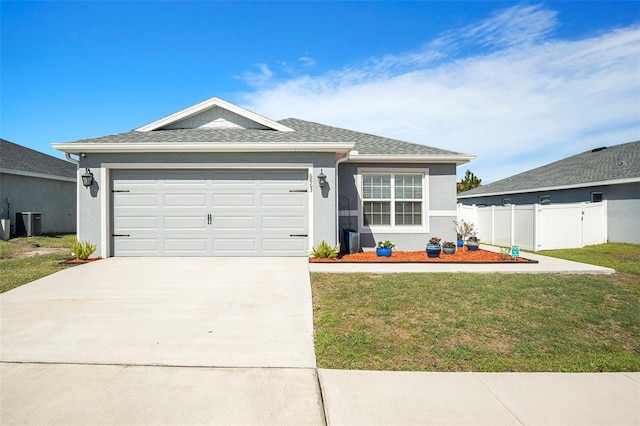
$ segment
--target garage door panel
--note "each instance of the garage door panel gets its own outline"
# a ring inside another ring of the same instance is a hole
[[[116,220],[116,228],[122,231],[143,230],[158,230],[158,218],[155,216],[119,216]]]
[[[304,218],[299,216],[262,216],[262,230],[288,230],[296,233],[300,233],[306,230],[306,222]]]
[[[170,231],[198,231],[205,232],[207,225],[207,219],[202,215],[192,217],[184,216],[164,216],[164,229]]]
[[[155,194],[125,193],[116,193],[114,199],[114,203],[116,208],[129,208],[138,209],[152,207],[158,207],[159,203],[158,204],[159,196]]]
[[[205,193],[201,193],[197,194],[165,194],[163,198],[163,202],[165,207],[174,208],[187,208],[200,207],[204,208],[207,206],[206,202],[206,198],[207,198]]]
[[[191,255],[202,254],[207,254],[207,242],[206,238],[164,238],[164,250],[167,255],[174,255],[187,254]]]
[[[304,207],[306,198],[307,198],[306,193],[288,193],[284,194],[262,194],[261,199],[261,207],[282,207],[286,206],[293,207]]]
[[[122,237],[116,237],[114,243],[116,253],[123,255],[158,255],[158,242],[157,238],[140,238],[130,237],[126,238]]]
[[[256,218],[253,216],[213,216],[213,223],[214,230],[235,230],[256,231]]]
[[[131,235],[127,237],[113,236],[113,255],[121,256],[306,256],[308,248],[308,189],[307,170],[214,170],[114,171],[112,175],[112,187],[122,191],[113,193],[112,233],[116,235]]]
[[[255,194],[213,194],[212,201],[213,207],[228,207],[232,208],[245,207],[253,207],[255,204]]]

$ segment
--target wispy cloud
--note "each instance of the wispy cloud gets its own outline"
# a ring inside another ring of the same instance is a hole
[[[416,51],[388,55],[320,75],[305,75],[278,81],[263,71],[259,89],[245,96],[245,106],[272,118],[296,117],[478,155],[478,160],[468,166],[487,183],[597,146],[617,144],[640,139],[640,26],[614,29],[583,40],[561,40],[552,37],[559,24],[555,11],[536,5],[509,7],[474,25],[445,32]]]

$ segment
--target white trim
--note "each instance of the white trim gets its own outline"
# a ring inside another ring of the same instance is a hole
[[[335,143],[325,144],[310,142],[280,143],[243,142],[231,143],[173,143],[148,143],[144,142],[134,143],[71,143],[52,144],[53,148],[64,152],[76,154],[85,153],[134,153],[167,152],[173,153],[180,152],[294,152],[325,152],[346,153],[353,148],[353,143]]]
[[[386,233],[390,234],[395,233],[429,233],[429,219],[430,215],[429,208],[429,168],[403,168],[391,167],[387,168],[379,167],[365,168],[357,168],[356,183],[356,187],[358,195],[358,208],[357,212],[358,220],[358,229],[359,233],[368,232],[379,234]],[[384,225],[364,226],[363,212],[362,175],[371,173],[400,174],[423,174],[423,188],[422,201],[423,205],[422,218],[422,226],[398,226]]]
[[[232,112],[257,123],[277,131],[290,132],[294,130],[279,123],[253,112],[235,105],[216,97],[213,97],[202,102],[174,113],[148,124],[134,130],[144,132],[156,130],[163,127],[217,106]]]
[[[465,164],[475,159],[476,156],[467,154],[433,155],[381,155],[353,154],[357,151],[352,151],[348,161],[349,163],[376,162],[412,163],[454,163],[459,166],[460,165]]]
[[[502,195],[514,195],[524,193],[542,192],[569,189],[573,189],[600,186],[606,186],[630,183],[640,182],[640,177],[636,177],[634,178],[615,179],[604,181],[586,182],[577,184],[573,184],[553,186],[515,190],[509,190],[492,192],[479,194],[460,195],[456,198],[462,199],[469,198],[477,198]]]
[[[440,217],[457,216],[457,210],[431,210],[428,212],[430,217]]]
[[[12,169],[0,168],[0,173],[30,177],[47,179],[54,180],[69,182],[76,182],[77,178],[59,176],[41,173],[32,172]]]
[[[100,199],[101,205],[101,210],[104,214],[101,214],[101,238],[105,243],[101,245],[102,249],[102,257],[105,258],[109,257],[111,241],[109,233],[109,227],[111,212],[110,205],[110,184],[108,179],[110,174],[108,169],[104,167],[101,167],[99,172],[101,181],[100,185],[102,192]]]
[[[111,169],[156,169],[160,170],[167,169],[263,169],[302,169],[309,168],[312,174],[313,166],[311,163],[306,163],[270,163],[266,164],[262,163],[103,163],[102,166]]]
[[[111,170],[164,170],[187,169],[207,170],[226,169],[266,170],[277,169],[307,170],[307,176],[313,177],[313,163],[280,163],[276,164],[250,163],[136,163],[103,163],[100,172],[102,182],[100,188],[102,192],[100,199],[101,207],[101,222],[100,229],[102,253],[103,258],[111,257],[111,243],[110,228],[112,207],[111,202]],[[313,250],[314,225],[313,220],[313,192],[311,188],[308,193],[308,254]],[[78,213],[80,203],[78,201]]]

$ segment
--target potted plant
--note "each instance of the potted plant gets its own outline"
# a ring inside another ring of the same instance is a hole
[[[478,250],[479,246],[479,242],[480,240],[474,235],[475,236],[470,236],[467,240],[467,246],[468,250],[473,251],[474,251]]]
[[[446,254],[454,254],[456,251],[456,243],[449,241],[444,241],[446,242],[442,243],[442,251]]]
[[[441,250],[441,246],[440,244],[441,238],[436,237],[432,237],[429,241],[426,247],[427,256],[431,258],[435,258],[439,257]]]
[[[390,257],[395,246],[394,244],[387,240],[385,241],[380,241],[377,246],[376,251],[377,256],[384,257]]]
[[[464,247],[464,240],[471,236],[475,236],[477,233],[473,224],[462,219],[461,221],[454,220],[455,230],[457,235],[457,247]]]

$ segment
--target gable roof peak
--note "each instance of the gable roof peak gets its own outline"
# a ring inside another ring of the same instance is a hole
[[[173,125],[189,118],[213,109],[217,107],[236,115],[247,121],[255,124],[257,128],[286,132],[292,132],[294,130],[280,123],[216,97],[212,97],[195,105],[186,108],[148,124],[135,129],[133,131],[146,132],[167,129],[171,129]]]

